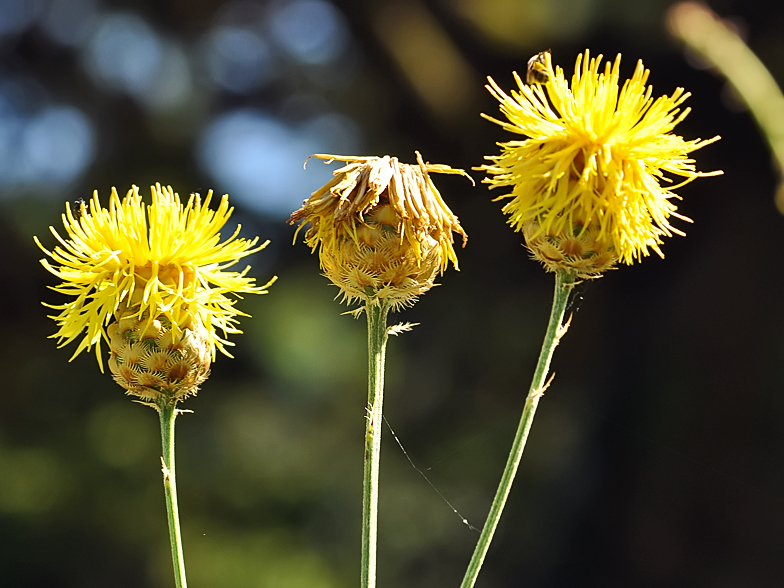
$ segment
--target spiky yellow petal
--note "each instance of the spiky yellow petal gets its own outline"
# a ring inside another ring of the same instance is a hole
[[[248,240],[237,237],[239,230],[222,242],[220,231],[232,213],[227,196],[223,196],[216,210],[209,209],[212,191],[204,199],[193,193],[184,205],[173,189],[156,184],[152,189],[152,203],[145,206],[136,185],[121,199],[113,187],[107,209],[102,206],[96,191],[88,204],[75,216],[68,205],[63,216],[66,238],[50,227],[59,244],[50,252],[35,238],[36,242],[51,260],[41,259],[42,266],[63,281],[53,290],[74,298],[65,304],[47,306],[61,312],[53,317],[60,329],[54,335],[61,347],[81,337],[72,358],[93,345],[102,370],[101,340],[110,341],[108,325],[119,309],[123,312],[115,320],[137,322],[143,315],[150,329],[156,320],[165,317],[171,324],[172,337],[178,338],[186,327],[202,331],[214,360],[216,349],[229,356],[227,334],[239,333],[237,316],[247,316],[234,306],[241,293],[266,293],[266,289],[275,279],[260,287],[255,285],[255,278],[246,276],[249,266],[239,272],[226,270],[239,260],[266,247],[267,243],[256,246],[258,238]]]
[[[611,252],[617,260],[630,264],[654,251],[661,256],[662,237],[683,233],[669,223],[670,217],[691,220],[677,213],[675,189],[699,177],[716,175],[722,172],[697,172],[689,153],[719,139],[686,141],[671,131],[690,111],[679,109],[689,95],[680,87],[671,95],[652,99],[652,87],[646,84],[650,73],[639,61],[632,77],[619,86],[620,55],[600,68],[602,57],[592,58],[587,50],[577,57],[574,74],[569,83],[560,67],[553,69],[550,53],[545,52],[532,61],[537,69],[529,78],[534,84],[525,84],[515,72],[518,90],[508,95],[490,78],[487,88],[500,103],[500,108],[508,122],[482,116],[525,139],[500,143],[501,155],[487,157],[492,163],[479,168],[490,174],[485,180],[491,188],[508,187],[512,191],[497,199],[512,198],[503,208],[513,228],[535,238],[547,236],[565,240],[588,229],[597,252]],[[672,176],[684,178],[675,186],[662,186],[672,182]]]

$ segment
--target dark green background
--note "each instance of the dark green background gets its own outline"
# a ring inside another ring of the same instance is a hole
[[[334,0],[352,37],[353,73],[342,83],[329,84],[343,69],[316,71],[288,62],[263,89],[234,94],[201,77],[194,87],[202,110],[155,114],[125,93],[102,86],[86,75],[80,50],[56,43],[39,24],[51,3],[22,3],[38,9],[30,23],[0,38],[0,83],[24,79],[50,99],[78,107],[95,126],[95,158],[73,181],[42,187],[33,180],[0,184],[0,586],[12,588],[168,587],[172,584],[161,482],[157,416],[125,396],[87,353],[68,363],[73,346],[59,351],[48,337],[56,328],[39,301],[59,302],[31,235],[54,247],[47,226],[58,226],[65,202],[116,186],[170,184],[179,192],[229,191],[201,167],[193,146],[210,117],[241,107],[280,115],[284,99],[299,91],[356,121],[364,154],[394,155],[413,163],[415,148],[429,161],[470,169],[510,136],[478,116],[497,113],[497,104],[481,87],[486,74],[508,89],[531,55],[547,47],[569,74],[580,50],[624,55],[622,74],[629,76],[638,57],[649,67],[655,96],[685,86],[693,112],[676,130],[688,139],[721,135],[723,140],[694,154],[700,170],[724,169],[724,177],[699,180],[683,188],[680,211],[696,222],[663,246],[667,259],[650,258],[580,286],[571,307],[573,324],[552,362],[556,378],[542,402],[515,486],[477,586],[482,588],[639,587],[768,588],[784,583],[784,313],[782,309],[784,220],[772,203],[777,180],[768,150],[748,114],[737,109],[717,74],[691,67],[663,25],[667,1],[575,0],[554,3],[549,20],[533,18],[542,2],[517,2],[519,34],[511,45],[494,42],[458,10],[471,2],[429,0],[420,4],[469,65],[468,93],[453,110],[432,109],[422,101],[382,40],[408,4]],[[267,297],[248,297],[238,305],[254,317],[243,321],[233,360],[219,356],[210,377],[177,425],[178,478],[186,563],[193,588],[327,588],[358,586],[363,427],[365,410],[365,322],[347,316],[313,257],[281,217],[250,210],[235,200],[245,232],[273,242],[250,261],[259,280],[280,276]],[[422,323],[388,344],[386,415],[410,456],[449,502],[477,528],[482,525],[511,442],[546,323],[553,279],[529,259],[484,185],[442,176],[435,181],[471,238],[459,255],[461,272],[450,270],[414,307],[391,319]],[[378,588],[458,587],[477,537],[410,465],[386,429],[382,457]],[[198,72],[199,42],[228,4],[207,0],[96,3],[98,12],[136,14],[161,36],[181,44]],[[784,84],[784,9],[780,3],[725,1],[710,4],[720,15],[734,17],[772,73]],[[2,2],[0,20],[20,5]],[[19,102],[34,111],[35,99]]]

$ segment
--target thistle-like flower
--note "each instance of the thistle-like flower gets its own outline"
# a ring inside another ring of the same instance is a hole
[[[457,218],[445,204],[430,177],[431,173],[460,174],[470,178],[464,171],[447,166],[424,163],[417,151],[417,165],[401,164],[395,157],[345,157],[330,155],[313,155],[328,162],[335,160],[346,162],[345,166],[335,171],[333,179],[314,193],[290,218],[289,224],[309,225],[305,233],[305,242],[314,250],[319,249],[321,267],[327,277],[339,288],[345,301],[362,300],[365,304],[384,303],[394,308],[413,304],[418,296],[432,287],[436,275],[444,270],[450,261],[457,270],[458,262],[453,246],[453,232],[461,234],[465,246],[467,236]]]
[[[630,264],[653,251],[662,257],[662,237],[684,234],[668,222],[670,217],[692,222],[676,210],[674,190],[699,177],[717,175],[722,172],[698,173],[688,154],[720,138],[687,141],[671,132],[691,110],[678,108],[691,95],[679,87],[671,95],[652,99],[652,87],[646,84],[650,73],[639,61],[632,77],[619,87],[620,54],[600,72],[601,56],[591,59],[588,51],[578,57],[570,85],[560,67],[553,68],[549,51],[538,55],[529,62],[528,85],[514,73],[519,90],[508,95],[490,78],[487,88],[501,104],[500,109],[509,122],[483,116],[525,139],[500,143],[501,155],[485,157],[493,163],[479,167],[490,175],[485,180],[491,188],[510,187],[512,192],[497,199],[512,198],[503,208],[513,229],[523,233],[532,255],[550,271],[566,268],[579,277],[596,277],[619,261]],[[675,186],[666,186],[674,176],[684,179]]]
[[[171,187],[152,186],[152,204],[145,206],[135,185],[121,201],[113,187],[108,208],[102,208],[96,191],[87,207],[81,200],[75,213],[68,206],[63,218],[67,239],[50,227],[60,245],[49,251],[35,238],[36,243],[54,262],[42,258],[41,265],[64,282],[52,289],[75,298],[67,303],[47,306],[61,312],[53,317],[60,329],[53,335],[61,347],[83,335],[71,359],[93,345],[102,371],[101,339],[110,345],[109,365],[115,380],[131,394],[150,401],[162,395],[176,401],[194,393],[207,376],[217,349],[229,356],[227,335],[239,333],[237,316],[247,316],[234,306],[241,293],[264,294],[275,279],[258,288],[253,277],[246,277],[249,267],[240,272],[225,271],[240,259],[264,248],[268,242],[256,246],[257,240],[238,239],[239,225],[231,237],[220,244],[220,231],[233,211],[224,195],[216,211],[209,208],[212,192],[203,200],[193,193],[185,206]]]

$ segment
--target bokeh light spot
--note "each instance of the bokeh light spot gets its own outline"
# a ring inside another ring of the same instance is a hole
[[[227,113],[215,120],[204,134],[198,147],[198,158],[220,186],[219,191],[228,191],[237,201],[258,212],[285,218],[313,191],[330,178],[331,172],[326,166],[312,165],[303,172],[303,163],[312,154],[322,152],[354,152],[359,141],[359,134],[354,123],[346,117],[333,113],[320,115],[295,128],[287,125],[267,114],[252,109],[244,109]]]
[[[161,111],[171,111],[185,103],[191,96],[193,89],[190,67],[187,55],[181,46],[172,42],[165,42],[162,47],[162,57],[160,66],[157,71],[154,82],[149,90],[138,97],[141,102],[151,109]]]
[[[99,20],[96,0],[52,0],[41,22],[43,30],[52,38],[62,44],[70,46],[80,46],[86,43],[98,24]]]
[[[221,26],[214,30],[208,39],[206,61],[209,72],[214,81],[233,93],[247,93],[260,87],[272,77],[274,67],[273,58],[267,43],[255,32],[244,28],[229,26]]]
[[[323,64],[336,59],[348,44],[348,31],[343,17],[331,3],[321,0],[295,0],[281,5],[274,9],[270,18],[273,36],[280,45],[301,62],[309,64]]]
[[[116,14],[104,18],[90,43],[88,50],[87,69],[98,83],[102,83],[115,90],[127,92],[135,96],[140,96],[150,88],[156,76],[163,59],[161,42],[153,30],[139,17],[133,14]]]
[[[31,119],[26,128],[21,146],[25,161],[24,169],[29,169],[29,179],[52,184],[62,184],[70,182],[83,171],[92,160],[95,149],[95,138],[91,123],[88,118],[77,109],[63,106],[54,106],[46,109]]]
[[[18,112],[7,96],[0,95],[0,187],[35,186],[41,188],[56,188],[74,181],[92,162],[95,151],[95,134],[91,121],[79,110],[72,107],[60,105],[46,107],[32,116],[26,116]],[[3,192],[4,197],[11,192]]]

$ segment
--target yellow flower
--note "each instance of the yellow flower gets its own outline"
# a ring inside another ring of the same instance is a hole
[[[497,199],[512,198],[502,209],[514,229],[523,232],[534,255],[550,270],[565,267],[583,276],[595,276],[619,261],[630,264],[649,254],[649,248],[661,256],[662,236],[684,235],[668,221],[671,216],[691,223],[689,218],[677,213],[675,190],[698,177],[717,175],[722,172],[698,173],[688,154],[720,138],[687,141],[670,131],[690,113],[678,107],[691,95],[679,87],[671,95],[652,99],[652,87],[646,84],[650,73],[639,61],[632,77],[619,87],[620,54],[600,71],[601,56],[591,59],[588,50],[576,60],[575,73],[569,84],[560,66],[553,69],[549,51],[531,59],[528,85],[514,73],[519,90],[508,95],[490,78],[487,88],[501,104],[500,109],[509,122],[483,116],[525,139],[500,143],[502,155],[485,157],[493,163],[481,167],[491,188],[511,186],[511,192]],[[679,184],[668,186],[674,175],[683,179]]]
[[[458,269],[457,259],[453,246],[453,232],[460,233],[465,244],[467,237],[458,220],[443,201],[429,174],[438,173],[467,175],[464,171],[444,165],[425,164],[417,151],[417,165],[401,164],[395,157],[346,157],[330,155],[317,155],[313,157],[329,161],[338,160],[349,164],[334,172],[334,178],[304,202],[302,208],[292,213],[289,223],[309,224],[304,240],[314,251],[318,246],[321,266],[326,276],[341,289],[344,299],[349,303],[357,299],[370,303],[386,302],[395,308],[413,303],[418,295],[432,287],[436,274],[444,271],[449,261]]]
[[[84,334],[71,359],[95,344],[97,358],[102,371],[101,338],[112,346],[111,366],[116,380],[126,387],[116,369],[117,353],[141,355],[132,359],[152,372],[161,372],[164,367],[188,379],[176,363],[189,354],[207,360],[207,368],[201,367],[199,373],[202,381],[217,349],[228,356],[226,334],[239,333],[237,316],[248,316],[234,307],[241,293],[263,294],[275,278],[262,287],[255,286],[255,278],[246,276],[249,266],[240,272],[225,271],[240,259],[264,248],[268,242],[256,246],[258,238],[249,241],[238,237],[239,225],[231,237],[221,243],[220,231],[233,211],[225,194],[216,210],[210,210],[211,190],[203,202],[199,194],[192,194],[185,206],[171,188],[152,186],[152,204],[145,206],[135,185],[121,201],[113,187],[108,208],[102,208],[96,191],[87,207],[83,203],[75,215],[68,206],[63,217],[67,240],[50,227],[60,245],[49,251],[35,238],[36,243],[53,260],[41,259],[42,266],[63,281],[53,290],[75,298],[61,305],[46,305],[61,312],[53,317],[60,329],[53,335],[62,347]],[[140,348],[117,350],[122,336],[129,344],[141,342],[149,349],[170,346],[180,350],[184,341],[198,339],[196,346],[178,359],[141,354]],[[195,387],[196,377],[189,385]]]

